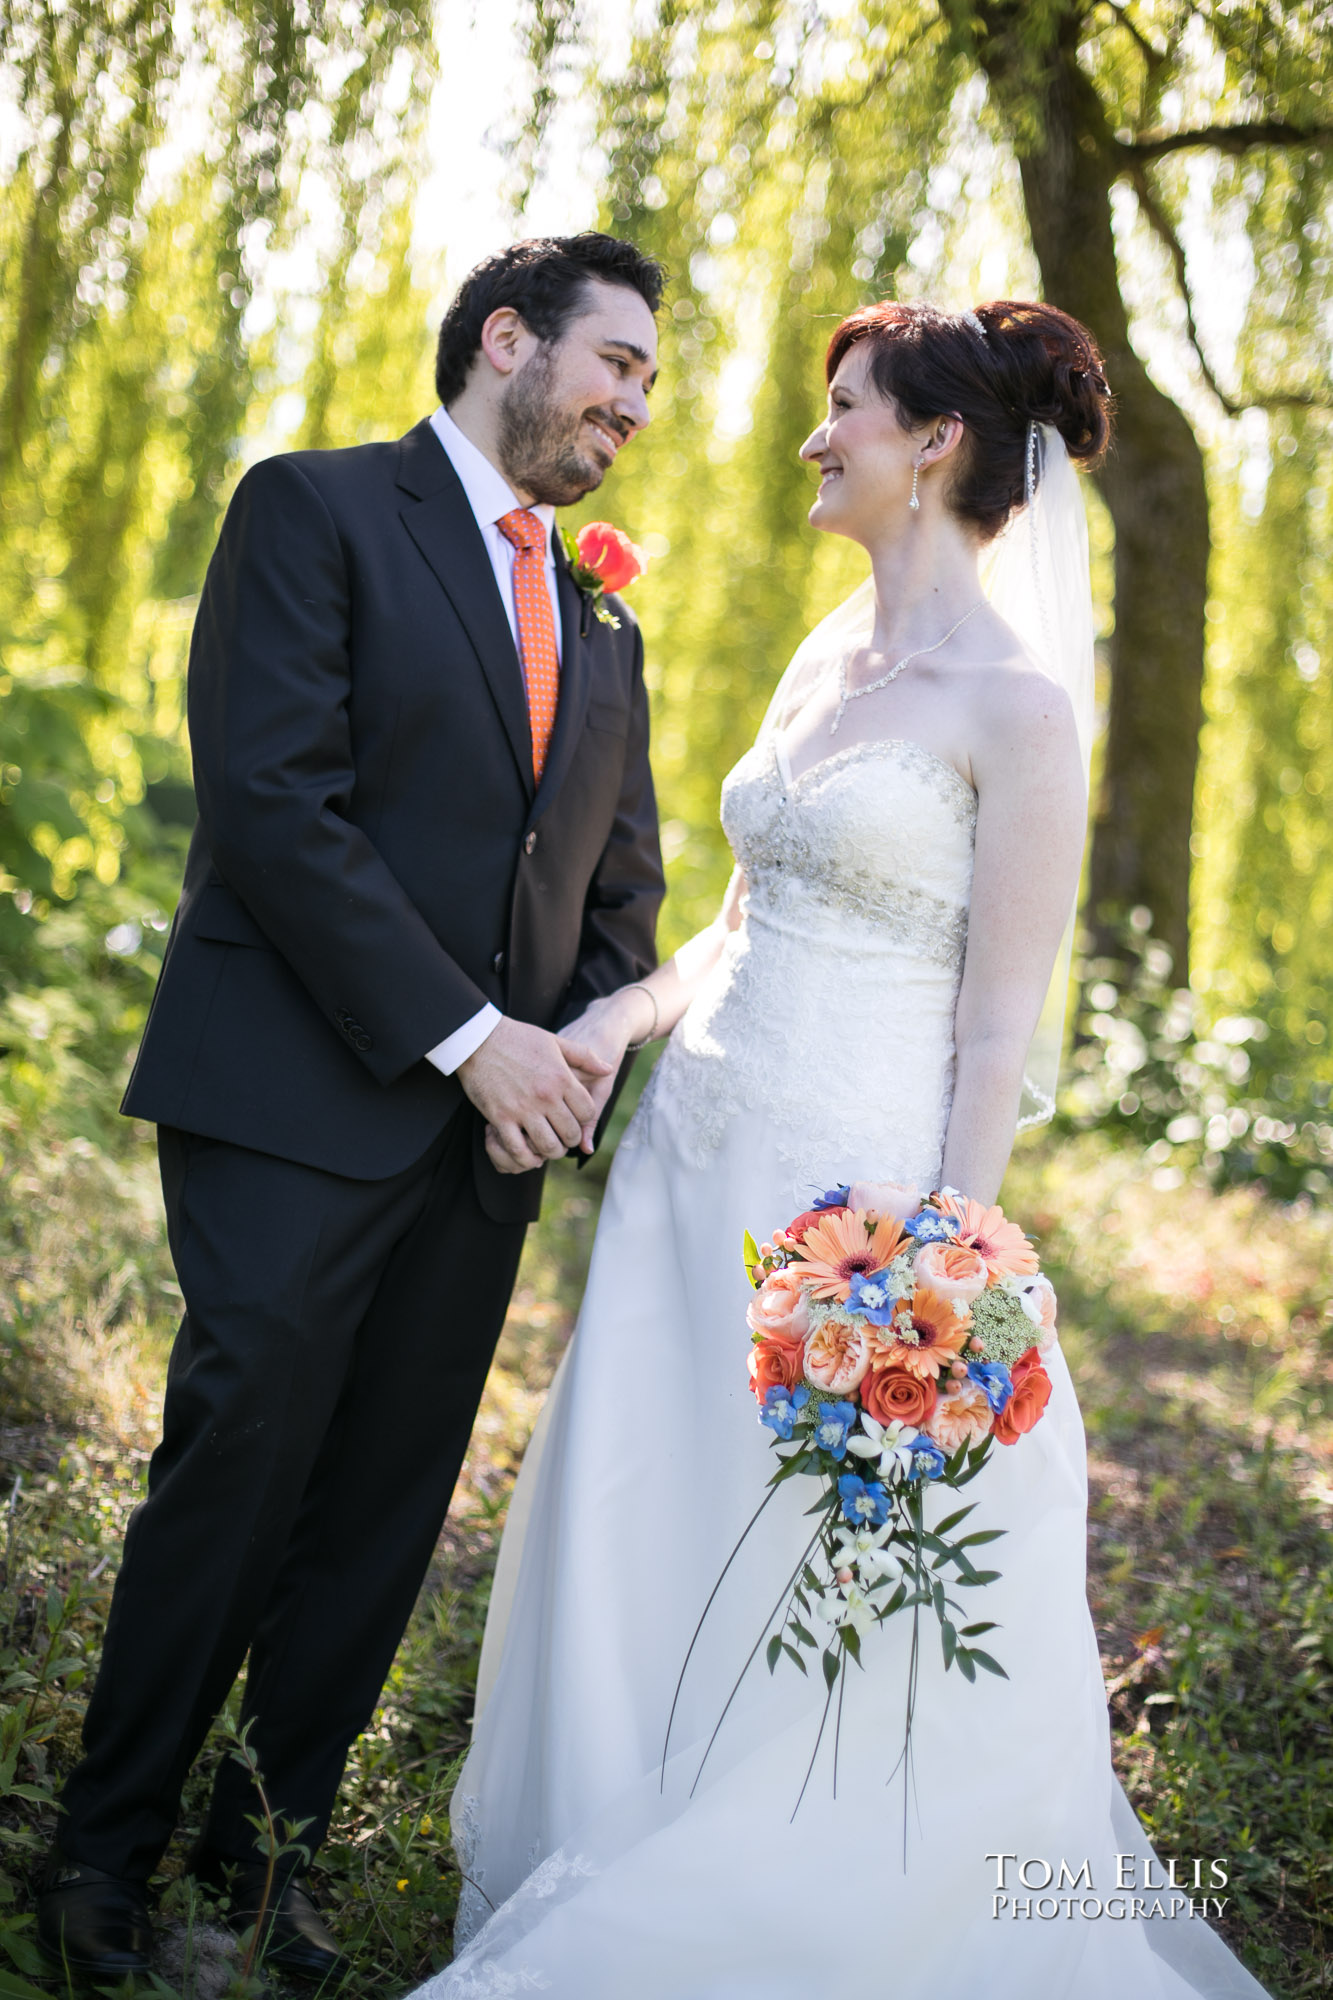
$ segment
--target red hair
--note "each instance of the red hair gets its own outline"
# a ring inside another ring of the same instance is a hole
[[[913,431],[946,414],[958,414],[967,432],[946,502],[956,516],[992,539],[1023,499],[1028,422],[1053,425],[1063,437],[1071,457],[1093,467],[1101,461],[1109,444],[1113,404],[1098,346],[1089,330],[1060,309],[1035,302],[999,301],[977,307],[971,315],[950,315],[929,306],[886,301],[866,307],[844,319],[833,334],[826,357],[826,379],[831,382],[843,358],[856,344],[869,346],[869,377],[880,397],[894,405],[904,429]]]

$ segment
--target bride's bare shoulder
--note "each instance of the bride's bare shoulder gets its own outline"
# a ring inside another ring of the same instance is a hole
[[[971,677],[972,765],[979,779],[1007,775],[1012,781],[1020,777],[1019,766],[1030,774],[1056,766],[1081,769],[1074,710],[1067,691],[1049,677],[1016,638],[1001,656],[978,662]]]

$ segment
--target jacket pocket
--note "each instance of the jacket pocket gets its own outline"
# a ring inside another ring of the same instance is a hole
[[[587,711],[587,726],[625,738],[628,734],[630,717],[628,708],[618,703],[591,699]]]
[[[189,928],[197,938],[272,950],[271,942],[234,893],[223,884],[207,884],[200,892],[189,913]]]

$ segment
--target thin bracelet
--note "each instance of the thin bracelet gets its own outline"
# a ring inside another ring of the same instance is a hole
[[[653,1024],[648,1034],[642,1041],[627,1044],[625,1053],[636,1053],[657,1037],[660,1017],[657,1000],[651,989],[641,982],[632,982],[624,990],[639,990],[645,992],[653,1007]]]

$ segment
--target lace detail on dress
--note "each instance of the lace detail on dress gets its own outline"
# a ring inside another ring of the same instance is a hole
[[[503,1996],[548,1989],[550,1982],[537,1967],[523,1966],[513,1970],[502,1970],[494,1961],[503,1954],[509,1932],[519,1936],[530,1924],[529,1902],[546,1902],[599,1872],[585,1855],[558,1849],[535,1867],[499,1911],[492,1909],[473,1882],[465,1882],[454,1927],[455,1962],[428,1984],[429,2000],[503,2000]],[[477,1799],[470,1795],[454,1801],[453,1826],[455,1849],[460,1868],[471,1874],[480,1838],[480,1820]],[[469,1917],[479,1908],[482,1919],[465,1929],[465,1901],[470,1893],[476,1900],[468,1905]]]
[[[451,1828],[456,1859],[462,1879],[454,1930],[455,1951],[460,1951],[481,1929],[493,1913],[493,1908],[482,1887],[485,1870],[477,1864],[481,1832],[479,1803],[475,1795],[456,1794],[451,1807]]]
[[[762,1109],[773,1123],[778,1148],[806,1183],[853,1173],[931,1182],[938,1171],[953,1082],[953,1014],[966,944],[977,801],[962,777],[916,743],[891,739],[849,746],[786,782],[775,735],[766,735],[743,757],[722,786],[722,823],[749,884],[742,921],[657,1064],[627,1138],[633,1145],[660,1116],[689,1158],[702,1166],[740,1110]]]
[[[550,1981],[538,1971],[523,1966],[512,1973],[493,1964],[484,1965],[475,1973],[460,1969],[451,1977],[448,1973],[442,1976],[448,1983],[442,1988],[441,1999],[447,1994],[449,2000],[505,2000],[518,1993],[550,1989]]]

